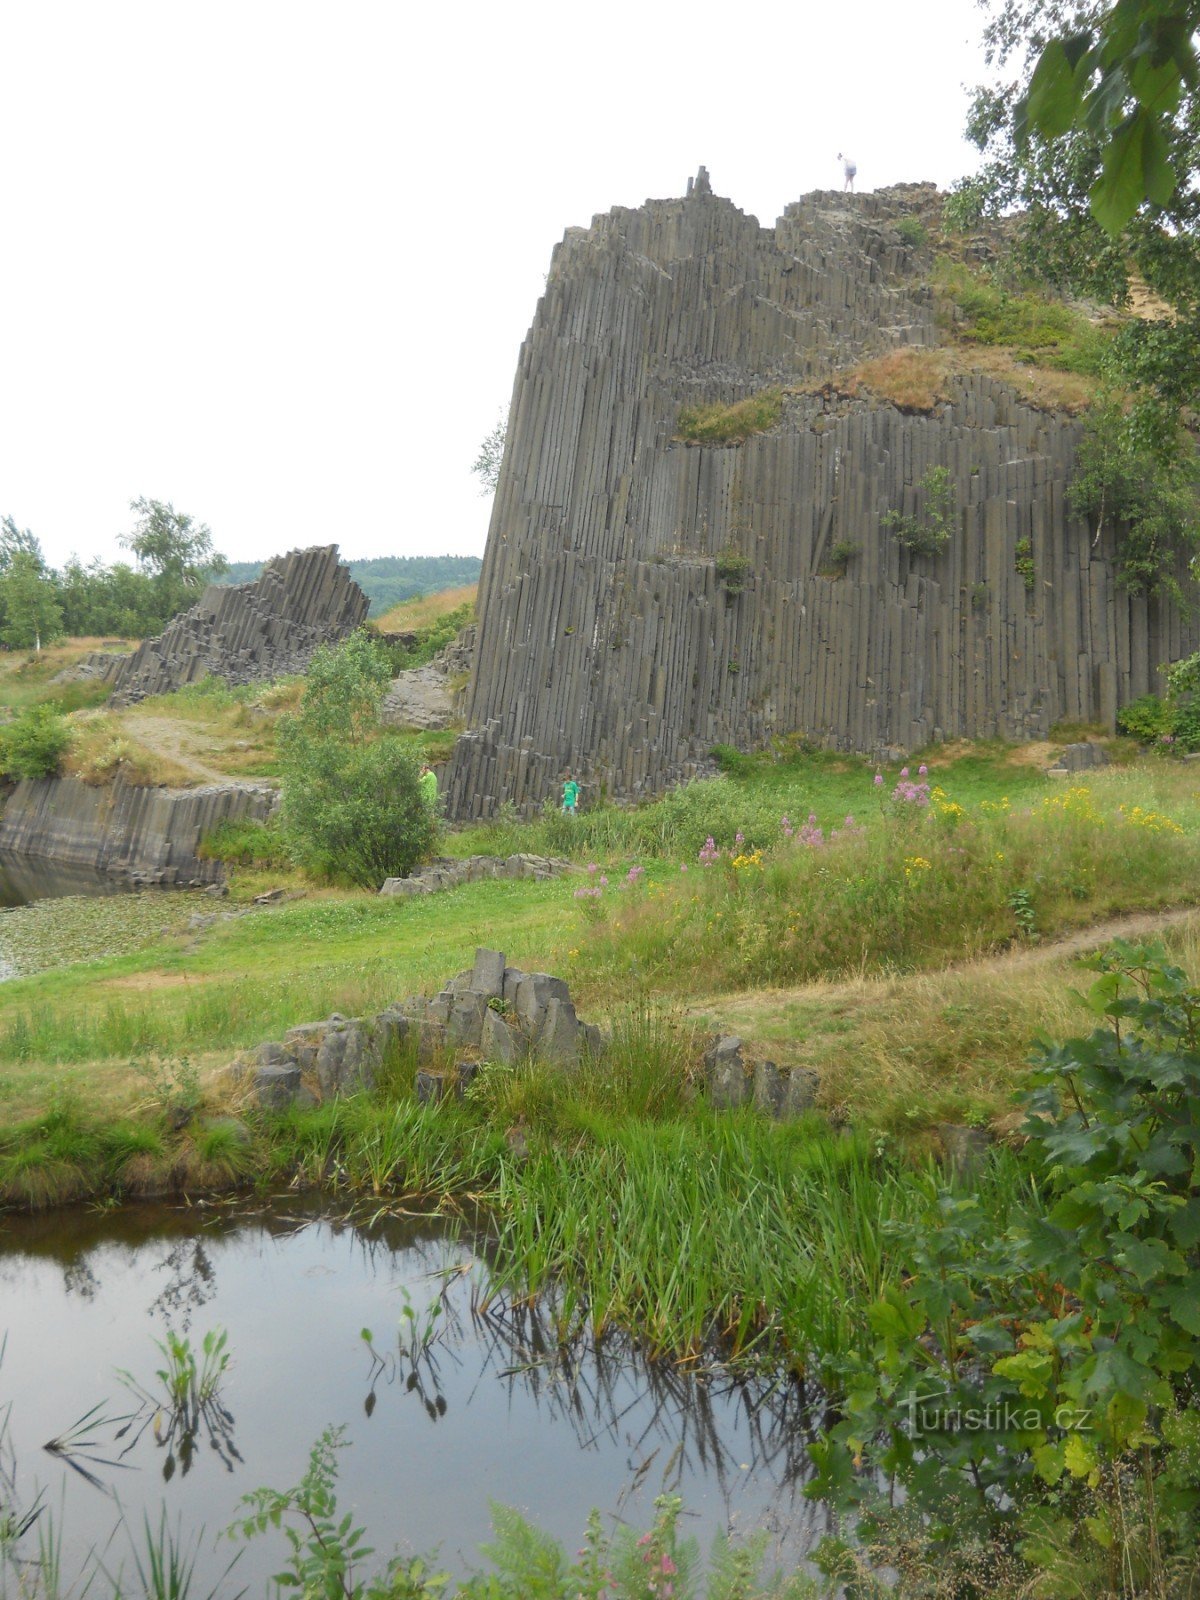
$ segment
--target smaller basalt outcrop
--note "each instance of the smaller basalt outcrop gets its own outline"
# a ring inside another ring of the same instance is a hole
[[[709,1105],[718,1110],[736,1109],[749,1104],[762,1113],[776,1120],[793,1120],[814,1109],[820,1080],[815,1070],[798,1067],[784,1073],[770,1060],[749,1061],[744,1057],[744,1041],[737,1035],[724,1035],[713,1040],[704,1057],[705,1086]]]
[[[480,947],[472,968],[457,975],[435,997],[412,996],[367,1019],[338,1016],[288,1029],[282,1041],[268,1041],[239,1056],[227,1070],[235,1083],[248,1086],[261,1108],[274,1110],[313,1104],[340,1094],[374,1087],[386,1063],[398,1049],[407,1048],[415,1054],[417,1098],[423,1103],[434,1103],[465,1090],[483,1059],[507,1065],[526,1058],[540,1059],[567,1071],[579,1071],[602,1057],[607,1043],[599,1027],[579,1020],[564,979],[507,966],[502,952]]]
[[[508,857],[478,855],[465,858],[438,858],[417,868],[407,877],[387,878],[378,893],[398,897],[427,894],[490,878],[513,879],[527,878],[542,881],[569,871],[571,864],[569,860],[526,853],[519,853]]]
[[[443,730],[461,717],[465,700],[465,691],[474,655],[475,627],[473,623],[425,665],[403,671],[397,675],[381,705],[381,719],[386,725],[427,730]]]
[[[160,636],[143,642],[130,656],[116,656],[94,653],[73,670],[75,676],[100,678],[114,685],[111,704],[128,705],[151,695],[166,694],[211,675],[236,686],[305,671],[317,646],[340,642],[365,621],[370,602],[338,558],[337,545],[292,551],[269,561],[257,581],[238,585],[209,585],[197,605],[175,617]]]

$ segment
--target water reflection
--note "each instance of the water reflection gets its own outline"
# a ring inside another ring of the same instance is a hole
[[[329,1424],[347,1424],[339,1488],[379,1550],[442,1551],[442,1564],[466,1569],[490,1534],[489,1499],[515,1506],[560,1540],[577,1542],[590,1509],[646,1527],[658,1492],[678,1492],[704,1545],[716,1530],[767,1529],[781,1557],[795,1559],[814,1537],[816,1510],[801,1498],[814,1422],[810,1400],[796,1383],[765,1374],[733,1379],[724,1369],[645,1362],[631,1339],[609,1336],[599,1345],[557,1343],[553,1305],[487,1299],[486,1242],[436,1219],[384,1219],[367,1229],[293,1205],[255,1213],[152,1207],[0,1223],[0,1331],[10,1329],[9,1357],[0,1372],[0,1403],[11,1397],[13,1446],[36,1485],[65,1496],[63,1521],[72,1538],[96,1542],[111,1533],[111,1514],[95,1486],[114,1489],[133,1524],[167,1514],[216,1531],[234,1516],[240,1495],[259,1485],[296,1483],[315,1439]],[[171,1370],[161,1347],[185,1340],[200,1364],[204,1338],[227,1329],[229,1362],[206,1401],[173,1408],[154,1373]],[[240,1578],[279,1559],[267,1541],[248,1550]],[[88,1421],[81,1431],[64,1426],[72,1416]]]

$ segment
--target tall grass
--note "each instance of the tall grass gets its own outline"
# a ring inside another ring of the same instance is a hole
[[[581,961],[595,981],[614,983],[623,973],[662,993],[802,982],[829,976],[924,969],[971,957],[1030,935],[1044,936],[1117,911],[1192,901],[1200,858],[1194,801],[1176,807],[1188,826],[1133,799],[1129,783],[1116,775],[1108,783],[1052,791],[1030,805],[986,801],[971,809],[936,793],[929,805],[883,799],[884,814],[872,828],[846,827],[784,837],[773,851],[755,851],[749,838],[732,853],[692,863],[686,875],[652,873],[586,904],[594,923],[580,932]]]

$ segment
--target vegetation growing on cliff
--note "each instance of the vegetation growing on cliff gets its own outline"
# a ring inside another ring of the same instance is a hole
[[[769,388],[730,404],[717,403],[681,407],[678,418],[675,437],[685,443],[721,446],[741,443],[756,433],[768,431],[778,423],[782,414],[783,398],[782,389]]]

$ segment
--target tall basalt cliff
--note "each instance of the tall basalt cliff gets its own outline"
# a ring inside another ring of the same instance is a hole
[[[1116,584],[1109,533],[1098,544],[1065,507],[1079,425],[1025,404],[1010,388],[982,374],[952,379],[949,401],[927,416],[840,394],[820,381],[859,358],[938,342],[931,297],[895,224],[936,197],[928,185],[864,195],[814,194],[790,206],[772,230],[711,193],[703,170],[686,197],[615,210],[566,235],[554,254],[545,292],[520,356],[478,600],[478,643],[463,735],[446,776],[446,799],[452,816],[486,815],[506,799],[528,809],[555,792],[565,770],[616,797],[647,794],[695,773],[717,742],[753,749],[778,732],[802,732],[829,748],[873,752],[962,736],[1037,739],[1062,718],[1112,725],[1118,705],[1157,686],[1157,665],[1198,645],[1197,628],[1164,603],[1130,595]],[[738,400],[773,385],[785,391],[779,423],[735,446],[697,447],[676,439],[682,406]],[[951,541],[937,556],[913,556],[882,523],[887,511],[914,512],[927,469],[946,468],[957,500]],[[748,562],[739,587],[718,558],[732,550]],[[1030,540],[1034,588],[1014,564]]]

